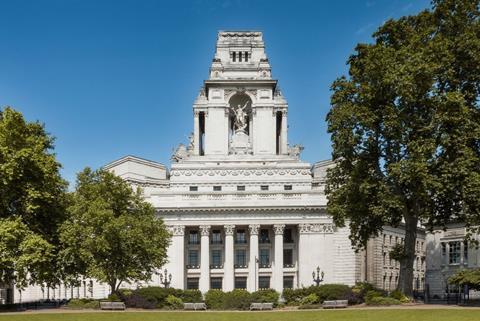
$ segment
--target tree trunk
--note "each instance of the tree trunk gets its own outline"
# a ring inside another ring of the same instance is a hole
[[[117,281],[116,279],[109,281],[109,285],[111,289],[111,291],[110,295],[111,295],[117,292]]]
[[[409,297],[413,296],[413,275],[415,255],[418,218],[410,214],[405,216],[405,233],[404,250],[405,256],[400,262],[400,271],[398,284],[397,289]]]

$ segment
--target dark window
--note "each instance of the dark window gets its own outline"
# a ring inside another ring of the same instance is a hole
[[[199,278],[187,278],[187,289],[191,290],[195,290],[198,289],[199,282]]]
[[[190,186],[189,189],[191,191],[198,191],[198,186]]]
[[[260,267],[270,267],[270,250],[268,249],[260,249],[260,263],[259,261]]]
[[[285,288],[292,289],[293,287],[294,277],[292,276],[284,276],[283,279],[283,286],[284,290]]]
[[[464,264],[467,264],[468,262],[468,242],[466,241],[464,241]]]
[[[221,267],[222,264],[221,259],[222,259],[221,250],[213,250],[211,251],[212,255],[212,266],[215,267]]]
[[[222,289],[222,278],[220,277],[212,277],[210,280],[210,288],[213,289]]]
[[[268,276],[260,276],[259,279],[259,289],[269,289],[270,287],[270,277]]]
[[[222,244],[221,231],[219,230],[213,230],[212,233],[212,238],[211,243],[214,244]]]
[[[248,52],[245,52],[244,61],[247,62],[248,62],[248,58],[249,56]]]
[[[204,155],[205,139],[205,112],[200,112],[199,115],[199,153],[202,157]]]
[[[245,230],[242,229],[238,229],[236,232],[236,243],[239,244],[245,244],[247,243],[246,239],[246,235]]]
[[[236,52],[233,52],[232,55],[232,61],[235,62],[236,62]]]
[[[269,186],[267,185],[261,185],[261,190],[264,191],[268,191],[269,190]]]
[[[190,231],[189,234],[189,244],[199,244],[198,231]]]
[[[238,185],[237,187],[237,191],[245,191],[245,186],[243,185]]]
[[[460,263],[461,247],[461,242],[459,241],[455,241],[453,242],[449,242],[449,264],[456,264]]]
[[[269,237],[269,233],[268,229],[261,229],[260,232],[260,243],[270,243]]]
[[[235,266],[241,268],[241,267],[245,267],[247,266],[246,261],[246,250],[244,249],[237,249],[235,253]]]
[[[283,254],[284,267],[293,267],[293,250],[291,249],[284,249]]]
[[[284,190],[292,190],[292,185],[284,185]]]
[[[198,251],[196,250],[189,250],[188,260],[188,264],[192,267],[198,267]]]
[[[282,114],[281,112],[277,112],[276,115],[276,153],[278,156],[281,152],[280,148],[281,149],[280,145],[281,141],[282,125]]]
[[[235,280],[234,285],[235,289],[246,289],[247,282],[247,278],[245,277],[235,277]]]
[[[284,243],[293,243],[292,229],[288,228],[284,230],[284,231],[283,237]]]
[[[220,186],[213,186],[213,190],[216,191],[221,191],[222,189],[222,187]]]

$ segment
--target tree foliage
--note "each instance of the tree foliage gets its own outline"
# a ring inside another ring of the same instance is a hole
[[[7,284],[14,282],[21,288],[34,283],[43,283],[52,284],[57,282],[58,276],[56,266],[56,249],[58,244],[57,229],[65,217],[65,211],[66,199],[65,195],[67,184],[61,177],[59,172],[60,166],[52,152],[54,139],[45,130],[43,125],[38,122],[26,122],[20,112],[8,107],[0,112],[0,282]]]
[[[448,282],[451,284],[462,286],[466,285],[471,289],[480,290],[480,269],[476,269],[472,270],[461,270],[449,277]]]
[[[369,238],[379,233],[384,225],[404,225],[406,233],[398,289],[407,294],[412,294],[416,231],[419,221],[431,228],[438,226],[443,227],[453,220],[461,220],[470,228],[480,223],[480,118],[479,102],[480,82],[480,29],[478,0],[433,0],[433,7],[416,15],[388,21],[375,32],[373,44],[358,44],[349,61],[349,76],[337,79],[332,86],[331,110],[327,116],[328,128],[333,144],[333,156],[336,166],[329,170],[327,177],[328,210],[337,225],[350,225],[352,243],[358,248],[364,247]]]
[[[133,191],[129,184],[108,171],[101,170],[93,171],[87,168],[77,176],[76,190],[73,195],[73,203],[69,210],[70,216],[62,226],[60,232],[60,236],[62,244],[61,257],[63,262],[65,278],[72,281],[77,279],[81,276],[91,277],[111,285],[112,293],[117,291],[121,283],[125,281],[146,281],[150,280],[154,272],[165,264],[167,255],[166,251],[170,240],[170,236],[161,220],[156,217],[154,208],[148,203],[144,201],[139,190]]]

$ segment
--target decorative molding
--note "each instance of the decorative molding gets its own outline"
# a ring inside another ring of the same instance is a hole
[[[298,224],[299,232],[299,233],[303,234],[310,233],[314,233],[318,234],[319,233],[330,234],[335,232],[335,225],[330,223],[316,223],[312,224],[308,223]]]
[[[233,235],[235,230],[235,225],[224,225],[224,229],[225,235]]]
[[[260,227],[260,225],[258,224],[253,224],[249,225],[249,227],[250,235],[258,235]]]
[[[285,226],[285,224],[276,224],[274,225],[273,226],[273,227],[275,235],[283,235]]]
[[[211,226],[209,225],[200,225],[199,227],[201,234],[201,236],[209,236],[210,234],[210,230]]]
[[[185,231],[185,226],[181,225],[171,225],[166,227],[170,234],[171,234],[174,236],[183,236]]]
[[[175,169],[171,170],[171,175],[174,176],[188,176],[186,177],[195,176],[260,176],[284,175],[299,176],[311,176],[311,171],[308,169],[304,169],[300,168],[298,169],[227,169],[229,170],[221,169],[196,169],[192,170],[188,169]],[[297,149],[301,148],[298,147],[291,151],[292,155],[297,153]]]
[[[299,233],[302,234],[309,233],[311,228],[311,224],[305,223],[303,223],[298,225]]]

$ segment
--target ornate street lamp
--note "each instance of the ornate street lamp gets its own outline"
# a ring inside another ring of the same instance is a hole
[[[318,265],[316,271],[317,272],[316,275],[314,270],[312,273],[313,280],[316,284],[316,286],[319,286],[322,281],[323,283],[324,277],[324,273],[322,270],[320,273],[320,268]]]
[[[168,288],[171,282],[172,276],[170,273],[169,275],[167,269],[165,269],[164,272],[164,274],[160,273],[159,275],[160,279],[160,284],[163,284],[165,288]]]

